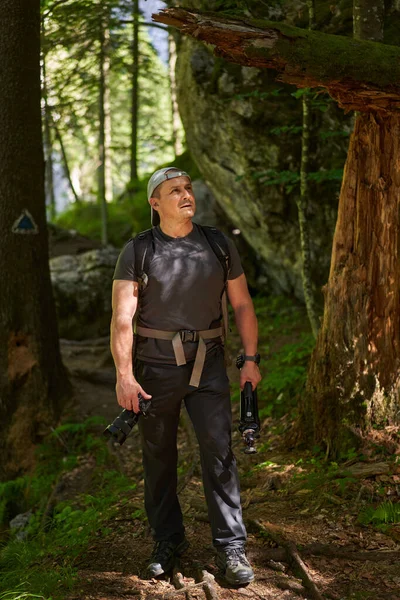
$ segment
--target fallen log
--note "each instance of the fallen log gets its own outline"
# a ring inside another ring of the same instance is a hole
[[[386,44],[297,28],[283,23],[245,17],[238,19],[215,13],[172,7],[151,15],[154,21],[178,28],[184,34],[213,46],[214,53],[233,63],[259,68],[269,68],[278,71],[278,80],[301,87],[324,88],[346,112],[351,110],[392,112],[398,110],[400,103],[400,48]]]

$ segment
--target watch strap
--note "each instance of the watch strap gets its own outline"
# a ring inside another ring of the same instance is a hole
[[[243,360],[246,361],[252,361],[257,363],[258,365],[260,361],[260,354],[256,353],[258,354],[252,355],[243,355]]]

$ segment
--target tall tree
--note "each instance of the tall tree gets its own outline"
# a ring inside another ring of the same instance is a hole
[[[175,70],[177,57],[176,43],[172,33],[169,32],[168,37],[169,59],[169,72],[171,91],[172,128],[172,133],[175,156],[178,156],[183,153],[182,127],[179,113],[177,97],[177,91]]]
[[[98,200],[101,211],[102,234],[101,238],[104,245],[108,244],[108,217],[107,202],[111,201],[109,187],[110,183],[108,175],[109,171],[108,163],[109,159],[110,137],[110,113],[109,90],[109,77],[110,59],[109,57],[110,45],[109,21],[107,11],[107,7],[100,7],[99,30],[99,128],[98,132],[99,138],[99,162],[97,170],[98,180]]]
[[[194,11],[168,9],[155,17],[157,21],[183,28],[184,32],[203,41],[212,43],[216,52],[231,61],[246,65],[276,69],[281,80],[303,87],[324,87],[345,110],[357,110],[363,113],[357,120],[350,142],[339,201],[338,219],[334,238],[329,280],[325,290],[325,308],[323,321],[311,362],[304,417],[315,441],[324,445],[329,453],[334,454],[345,445],[349,429],[365,430],[373,424],[399,423],[400,365],[400,254],[399,246],[400,216],[400,117],[397,110],[400,105],[400,48],[373,42],[302,30],[279,23],[253,21],[247,18],[242,21],[210,14],[205,17]]]
[[[51,221],[55,220],[56,212],[56,208],[54,187],[53,166],[53,144],[51,126],[51,113],[48,101],[47,81],[46,70],[46,56],[44,52],[42,54],[42,95],[44,106],[43,120],[44,122],[44,143],[46,166],[45,175],[45,179],[47,194],[49,205],[49,216]],[[42,32],[44,35],[44,28],[42,22]]]
[[[307,209],[309,202],[309,180],[308,178],[310,170],[309,162],[310,152],[310,142],[312,119],[312,109],[309,89],[305,89],[302,98],[303,119],[302,124],[301,160],[300,173],[300,195],[297,201],[299,223],[301,244],[302,268],[302,279],[305,302],[308,316],[313,334],[316,339],[319,327],[318,321],[318,317],[315,304],[315,297],[312,283],[311,268],[310,245],[310,230],[307,218]],[[307,0],[309,16],[309,29],[315,29],[316,25],[315,12],[315,4],[314,0]]]
[[[138,158],[137,154],[138,146],[138,115],[139,91],[138,87],[139,75],[139,0],[133,0],[133,7],[132,11],[133,17],[132,57],[132,78],[131,101],[131,147],[130,170],[130,177],[131,181],[137,180],[138,176]]]
[[[49,272],[44,190],[44,164],[42,147],[40,85],[40,0],[4,0],[0,5],[0,226],[0,268],[2,275],[0,296],[0,479],[10,478],[32,465],[34,445],[59,415],[69,387],[59,353],[56,317]]]

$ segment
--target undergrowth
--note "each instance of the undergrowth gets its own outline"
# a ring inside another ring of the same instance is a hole
[[[400,523],[400,504],[389,501],[384,501],[376,507],[370,506],[365,507],[360,513],[357,520],[363,525],[371,524],[376,526],[380,529],[385,530],[389,524],[393,524]]]
[[[278,418],[296,409],[297,403],[306,381],[308,363],[315,341],[311,332],[305,309],[291,300],[284,297],[269,297],[271,298],[259,297],[253,299],[259,327],[259,352],[261,356],[260,370],[263,377],[258,386],[258,400],[260,419],[271,417]],[[239,385],[233,385],[232,396],[233,401],[239,401],[240,395]]]
[[[99,418],[90,418],[82,423],[66,423],[57,428],[37,450],[37,468],[33,474],[0,485],[0,493],[3,524],[15,515],[17,511],[32,510],[32,515],[22,537],[19,532],[8,531],[0,549],[0,600],[15,600],[41,597],[45,600],[55,600],[65,597],[65,591],[73,587],[77,572],[76,562],[85,552],[92,536],[107,537],[111,532],[106,523],[115,513],[115,506],[124,493],[128,493],[136,487],[129,479],[116,470],[105,444],[94,427],[105,422]],[[64,472],[73,469],[83,457],[89,455],[95,457],[95,466],[92,475],[91,487],[96,493],[80,495],[71,502],[67,501],[56,504],[50,518],[45,517],[54,486]]]

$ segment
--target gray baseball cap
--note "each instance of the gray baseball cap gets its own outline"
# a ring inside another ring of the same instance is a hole
[[[190,176],[185,171],[181,170],[176,167],[170,166],[158,170],[153,173],[148,182],[147,191],[148,201],[152,196],[154,191],[159,185],[165,181],[178,177],[185,176],[191,180]],[[160,222],[159,213],[151,208],[151,220],[152,226],[157,226]]]

